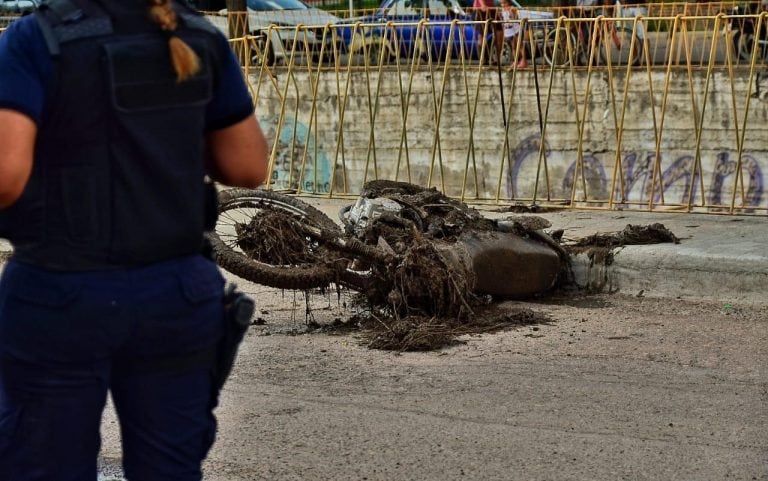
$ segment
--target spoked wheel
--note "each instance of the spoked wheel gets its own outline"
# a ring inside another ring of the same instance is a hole
[[[745,33],[740,35],[737,40],[737,51],[740,63],[751,63],[754,48],[758,48],[757,55],[757,60],[758,64],[764,63],[768,57],[768,43],[763,40],[758,40],[755,46],[755,38],[753,33]]]
[[[639,65],[641,56],[642,42],[639,38],[635,39],[634,47],[632,41],[634,34],[631,28],[618,26],[614,29],[607,28],[604,32],[603,30],[602,43],[599,47],[601,58],[604,65]]]
[[[273,66],[275,63],[275,56],[271,46],[265,35],[261,34],[257,34],[252,37],[249,48],[249,59],[251,67],[261,67],[262,63],[268,66]]]
[[[734,45],[738,57],[737,61],[741,63],[751,62],[752,50],[754,43],[754,35],[751,33],[744,33],[736,32],[734,39]]]
[[[546,36],[544,44],[544,57],[548,65],[558,67],[566,67],[570,65],[571,61],[569,54],[568,36],[569,34],[565,28],[557,28],[549,31]],[[570,47],[576,49],[576,38],[574,34],[570,32]]]
[[[324,287],[338,280],[340,273],[346,267],[338,257],[330,256],[322,240],[318,240],[307,234],[308,229],[330,239],[341,238],[341,228],[320,211],[296,198],[270,191],[243,189],[230,189],[219,193],[219,218],[215,231],[208,234],[216,260],[223,269],[250,281],[276,288],[299,290]]]
[[[500,65],[505,66],[512,65],[515,59],[514,57],[515,53],[514,50],[515,46],[510,42],[505,41],[502,45],[502,47],[499,62]]]

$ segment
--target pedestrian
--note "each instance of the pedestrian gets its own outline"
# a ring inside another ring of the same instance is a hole
[[[518,49],[518,42],[520,42],[519,53],[519,59],[515,67],[518,68],[526,68],[528,65],[526,58],[526,51],[524,37],[518,38],[522,33],[521,23],[514,21],[518,18],[516,9],[512,5],[510,0],[501,0],[501,17],[503,25],[504,42],[511,47],[514,56]]]
[[[497,9],[494,4],[494,0],[473,0],[473,18],[477,21],[485,22],[486,25],[477,24],[475,27],[477,31],[478,45],[478,57],[486,46],[486,39],[489,35],[495,47],[495,51],[488,51],[488,60],[490,64],[497,64],[501,55],[502,46],[504,39],[502,27],[498,14]]]
[[[96,481],[100,443],[99,426],[109,391],[120,422],[125,477],[130,481],[201,480],[201,464],[214,440],[216,426],[213,410],[217,394],[214,368],[218,342],[222,337],[224,280],[215,263],[201,255],[205,228],[211,224],[211,191],[205,176],[229,185],[255,188],[265,179],[267,150],[242,74],[224,36],[181,2],[166,0],[48,0],[36,13],[16,20],[0,37],[0,212],[0,231],[15,247],[0,280],[0,481]]]

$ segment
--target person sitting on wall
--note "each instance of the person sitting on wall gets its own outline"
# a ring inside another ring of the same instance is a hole
[[[503,41],[510,46],[514,55],[517,50],[519,41],[518,36],[523,34],[521,23],[514,21],[518,18],[516,9],[512,5],[510,0],[501,0],[501,8],[500,12],[503,28]],[[526,58],[526,49],[525,40],[523,36],[519,51],[519,60],[515,67],[518,68],[526,68],[528,65]]]
[[[473,5],[473,18],[479,22],[486,22],[487,26],[479,25],[475,25],[478,32],[478,49],[479,57],[485,47],[486,36],[491,32],[495,48],[495,52],[489,52],[489,63],[496,64],[500,57],[504,39],[503,28],[498,16],[498,12],[493,0],[474,0]]]

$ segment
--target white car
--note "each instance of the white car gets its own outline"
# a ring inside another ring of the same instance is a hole
[[[257,38],[253,54],[259,56],[265,55],[267,64],[288,63],[296,42],[294,57],[298,61],[307,58],[307,51],[317,61],[320,54],[324,36],[325,46],[323,57],[326,61],[333,59],[333,40],[332,29],[325,29],[326,25],[336,24],[341,18],[322,10],[311,7],[299,0],[247,0],[248,32]],[[227,9],[223,9],[208,17],[215,25],[228,34],[229,17]],[[343,42],[338,38],[336,52]],[[296,36],[297,26],[301,26]]]

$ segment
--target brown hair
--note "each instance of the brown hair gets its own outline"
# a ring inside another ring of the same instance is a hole
[[[181,39],[173,33],[176,29],[178,24],[176,13],[171,4],[171,0],[149,0],[149,15],[153,22],[159,25],[160,29],[164,32],[169,35],[169,46],[172,64],[177,77],[177,81],[181,82],[189,78],[195,74],[200,70],[200,62],[196,53]]]

